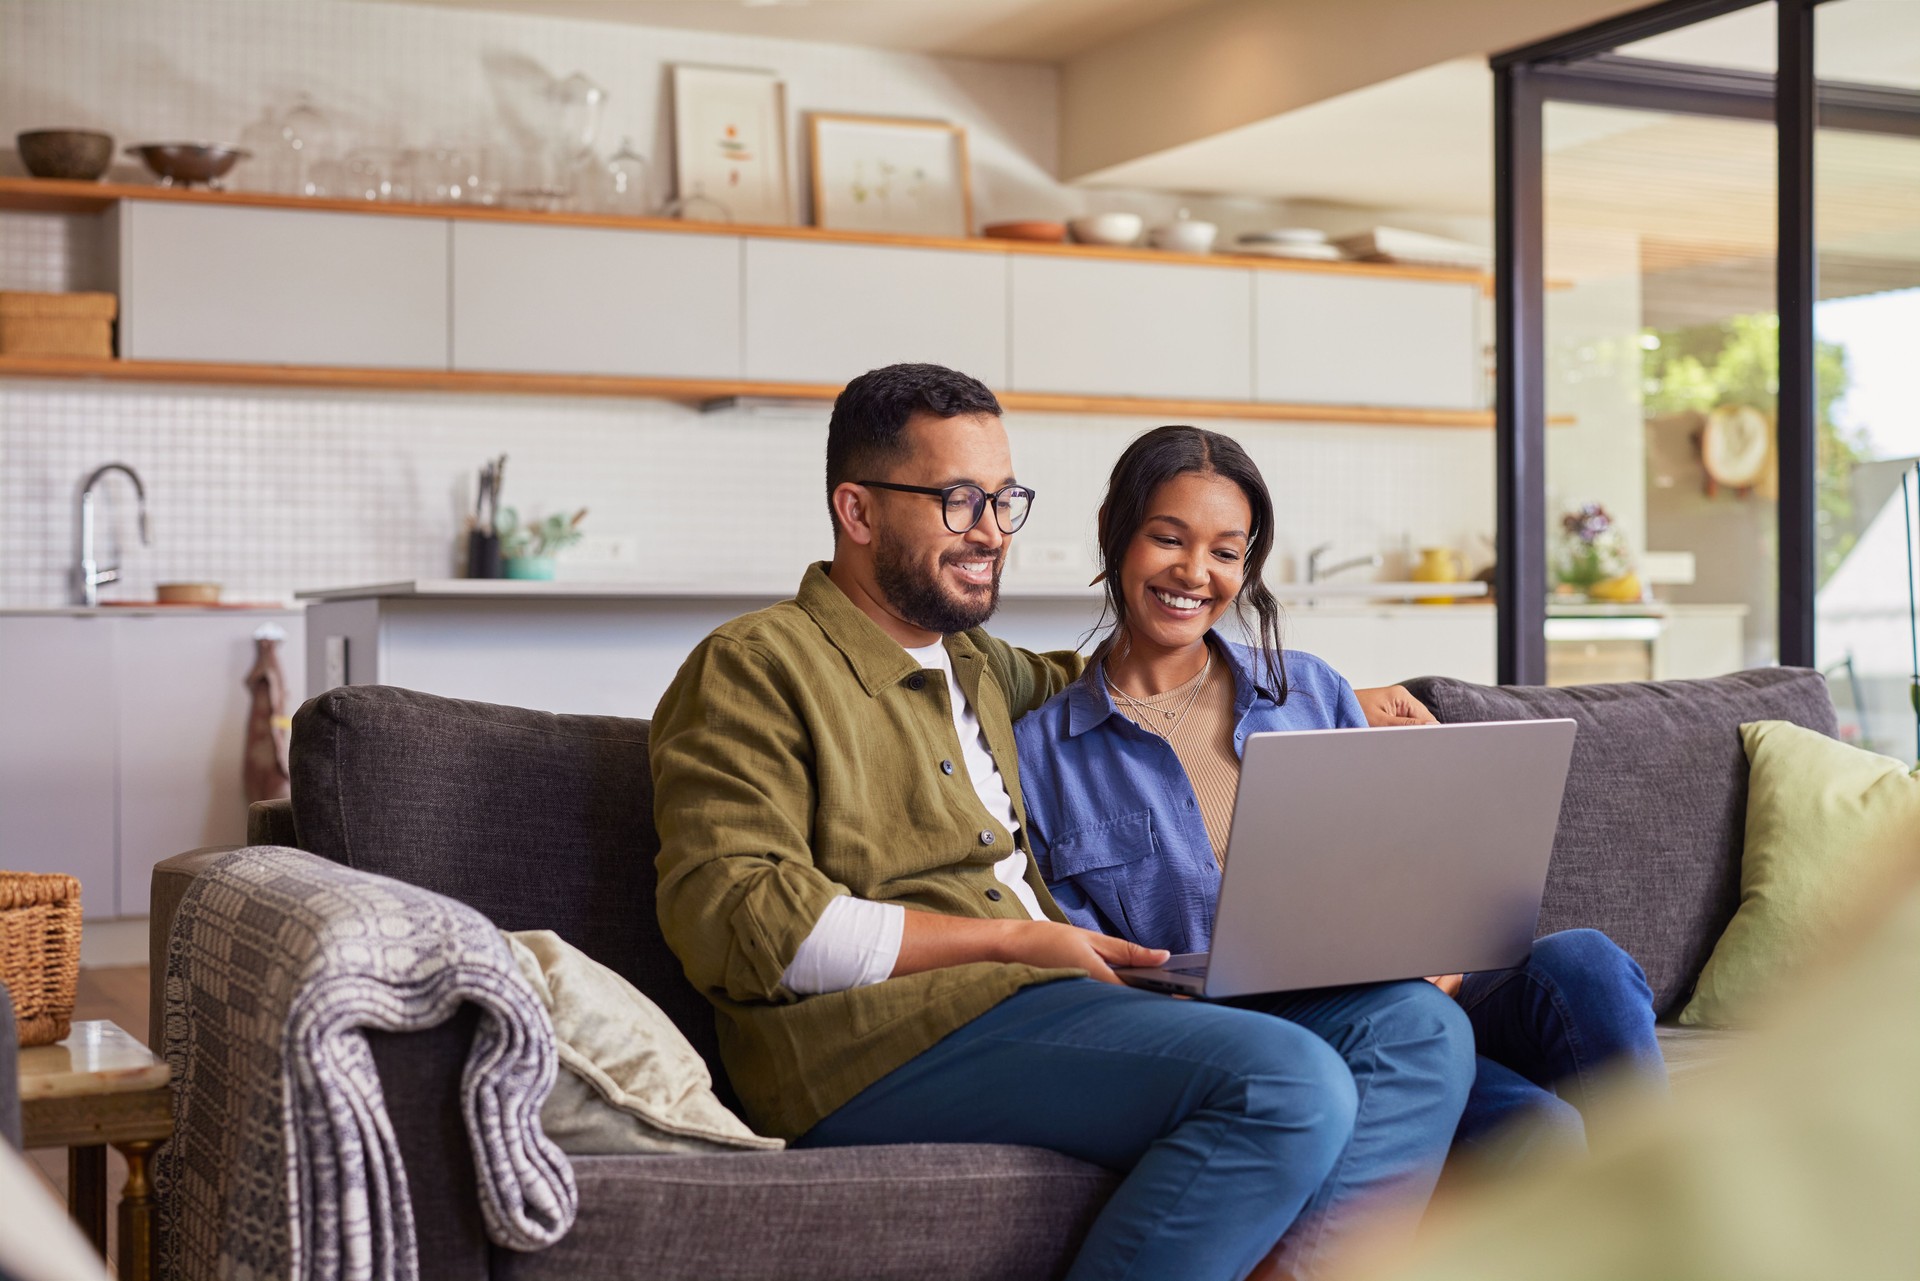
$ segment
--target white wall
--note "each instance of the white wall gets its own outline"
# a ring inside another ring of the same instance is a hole
[[[1548,417],[1572,420],[1548,428],[1546,468],[1550,546],[1558,546],[1560,515],[1592,501],[1604,506],[1626,538],[1635,563],[1647,549],[1647,476],[1642,384],[1643,365],[1640,246],[1637,234],[1555,227],[1550,233],[1548,274],[1557,281],[1545,297],[1546,397]],[[1579,270],[1563,274],[1555,270],[1555,251],[1579,262]]]
[[[74,492],[85,471],[117,458],[143,471],[153,496],[155,546],[125,548],[126,584],[106,594],[139,599],[155,580],[212,578],[227,584],[229,598],[281,598],[295,589],[448,574],[474,469],[487,455],[509,452],[508,500],[535,511],[589,505],[589,529],[639,552],[629,576],[657,583],[789,581],[828,545],[821,475],[825,411],[706,414],[655,402],[149,387],[11,380],[0,389],[0,606],[64,602],[74,553]],[[308,0],[0,0],[0,134],[55,124],[107,127],[123,141],[234,136],[265,109],[309,92],[356,141],[419,144],[499,135],[488,70],[534,65],[558,76],[581,69],[609,89],[608,146],[625,132],[666,160],[663,66],[675,60],[775,68],[787,79],[793,115],[813,109],[940,117],[968,127],[981,221],[1125,206],[1156,215],[1183,202],[1177,196],[1083,191],[1055,182],[1057,76],[1050,68],[562,20]],[[1315,542],[1336,541],[1343,556],[1447,541],[1478,552],[1473,536],[1493,532],[1491,431],[1220,423],[1248,444],[1276,491],[1282,573]],[[1081,560],[1048,571],[1052,582],[1087,581],[1093,513],[1112,459],[1150,419],[1017,415],[1008,420],[1022,477],[1043,495],[1023,541],[1076,545]],[[0,288],[76,288],[84,221],[74,217],[0,214]],[[1286,220],[1284,212],[1257,202],[1191,202],[1226,231]],[[116,493],[107,520],[127,543],[133,530]]]

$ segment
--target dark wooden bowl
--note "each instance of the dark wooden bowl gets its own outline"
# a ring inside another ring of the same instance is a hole
[[[29,174],[38,178],[96,181],[105,175],[112,162],[114,143],[112,135],[94,131],[74,129],[47,129],[19,133],[16,137],[16,147],[22,162]]]

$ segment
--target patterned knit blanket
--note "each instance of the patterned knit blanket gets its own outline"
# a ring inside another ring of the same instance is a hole
[[[162,1277],[254,1281],[413,1281],[420,1273],[406,1177],[364,1029],[407,1032],[434,1027],[470,1001],[482,1011],[462,1081],[462,1107],[478,1175],[480,1203],[491,1240],[508,1249],[535,1250],[555,1243],[573,1224],[578,1198],[569,1161],[543,1134],[539,1115],[556,1076],[552,1025],[497,929],[479,913],[446,897],[287,848],[251,847],[224,857],[195,879],[179,907],[169,942],[165,978],[165,1055],[176,1081],[175,1133],[156,1163]]]

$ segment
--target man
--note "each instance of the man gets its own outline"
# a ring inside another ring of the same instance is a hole
[[[727,623],[696,648],[662,700],[652,728],[661,926],[692,980],[717,1006],[723,1059],[752,1124],[807,1145],[903,1142],[1006,1142],[1047,1147],[1128,1173],[1087,1236],[1070,1277],[1243,1277],[1298,1218],[1283,1261],[1296,1275],[1311,1272],[1336,1238],[1341,1211],[1394,1191],[1422,1201],[1435,1179],[1473,1076],[1472,1038],[1462,1011],[1429,983],[1347,990],[1320,1027],[1119,986],[1112,966],[1157,963],[1166,955],[1066,924],[1027,855],[1011,723],[1081,673],[1078,655],[1021,652],[985,634],[1007,549],[1033,498],[1016,480],[997,401],[981,383],[938,366],[902,365],[863,374],[837,398],[829,428],[826,484],[835,527],[834,560],[809,569],[795,599]]]

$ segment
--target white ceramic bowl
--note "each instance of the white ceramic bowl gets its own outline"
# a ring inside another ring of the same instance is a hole
[[[1139,215],[1122,212],[1108,212],[1072,219],[1067,223],[1073,239],[1080,243],[1113,246],[1131,245],[1139,238],[1143,222]]]
[[[1182,253],[1205,254],[1210,252],[1217,234],[1217,227],[1211,223],[1187,218],[1152,228],[1149,234],[1149,241],[1155,248]]]

